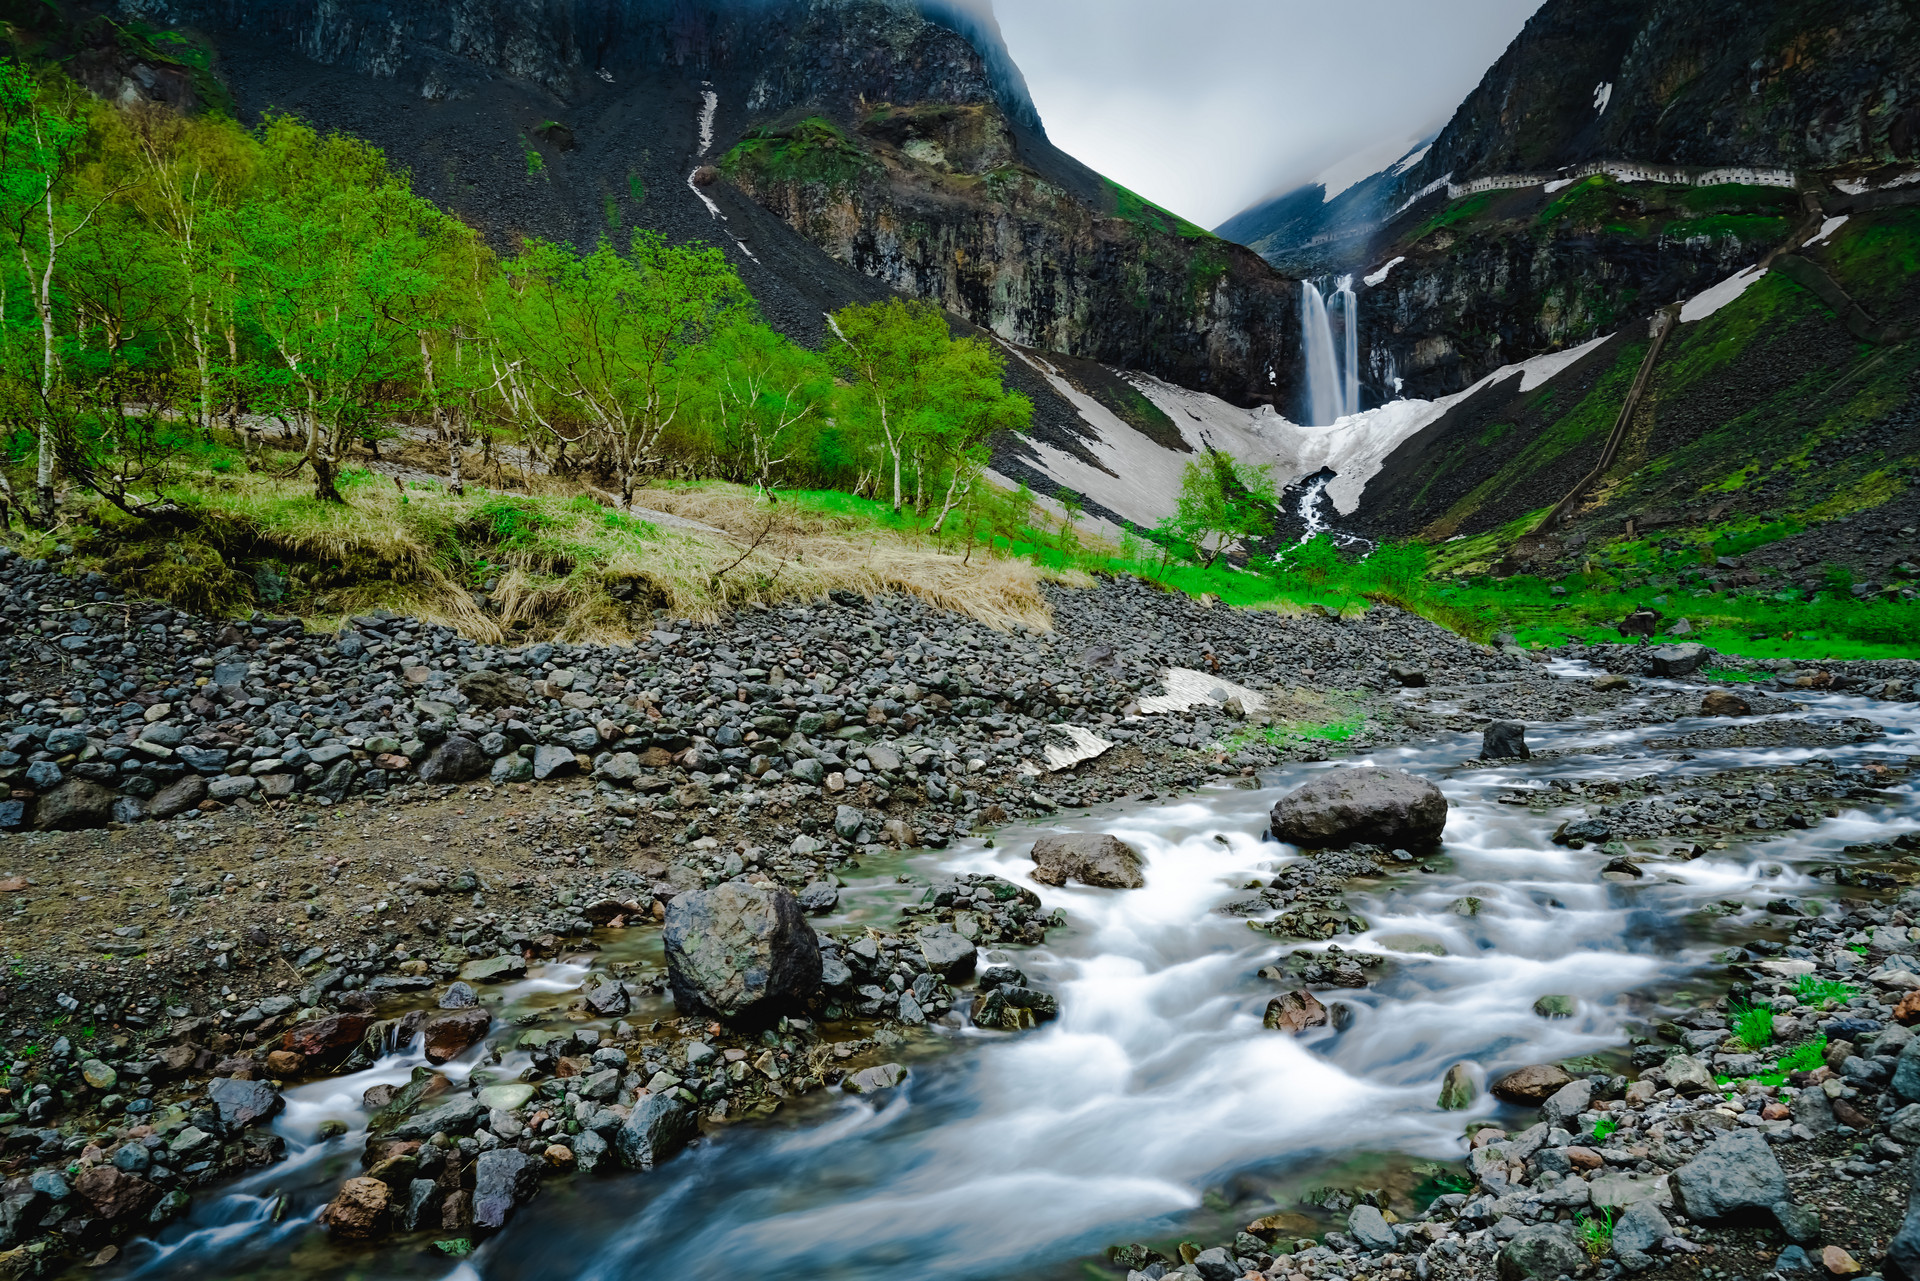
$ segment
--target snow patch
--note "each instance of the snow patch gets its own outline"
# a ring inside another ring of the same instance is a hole
[[[1433,144],[1430,142],[1395,163],[1388,171],[1391,176],[1398,176],[1405,173],[1425,158],[1431,150]]]
[[[1453,176],[1452,170],[1429,183],[1404,202],[1395,212],[1396,217],[1427,196],[1448,186]]]
[[[1819,244],[1826,243],[1833,233],[1849,220],[1849,215],[1838,215],[1824,220],[1822,225],[1818,232],[1803,243],[1802,248],[1810,247]]]
[[[1223,706],[1230,699],[1239,698],[1243,711],[1250,715],[1264,711],[1266,699],[1254,690],[1197,670],[1172,667],[1160,674],[1166,694],[1141,699],[1137,705],[1140,713],[1146,715],[1180,712],[1202,705]]]
[[[1058,726],[1057,730],[1071,740],[1068,746],[1049,745],[1045,747],[1044,755],[1048,771],[1058,771],[1097,757],[1109,750],[1114,743],[1081,726],[1068,724]]]
[[[710,89],[702,92],[702,109],[699,121],[699,132],[700,144],[698,154],[704,158],[712,147],[718,100],[718,94]]]
[[[1405,260],[1404,256],[1397,256],[1381,266],[1377,271],[1363,277],[1363,283],[1370,287],[1376,287],[1384,282],[1393,268]]]
[[[1613,88],[1613,82],[1602,82],[1595,87],[1593,104],[1597,114],[1603,115],[1609,105]]]
[[[1869,185],[1866,181],[1857,179],[1843,179],[1834,181],[1834,187],[1844,194],[1851,195],[1858,195],[1863,194],[1869,189]]]
[[[1582,345],[1559,352],[1543,354],[1521,363],[1518,367],[1522,372],[1521,393],[1530,391],[1555,377],[1561,372],[1610,339],[1613,335],[1605,335],[1591,340]]]
[[[1544,185],[1544,189],[1545,193],[1550,194],[1554,193],[1572,184],[1576,180],[1571,178],[1558,179]]]
[[[1738,298],[1754,283],[1767,273],[1765,268],[1754,266],[1746,268],[1687,300],[1683,306],[1680,317],[1682,323],[1690,323],[1705,319]]]

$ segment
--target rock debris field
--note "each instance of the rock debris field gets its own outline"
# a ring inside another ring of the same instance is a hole
[[[848,881],[949,842],[1088,807],[1249,781],[1265,765],[1463,732],[1464,751],[1525,752],[1524,721],[1637,727],[1714,713],[1715,745],[1840,744],[1872,737],[1872,721],[1808,723],[1763,689],[1816,686],[1911,702],[1918,664],[1777,665],[1730,693],[1701,681],[1706,651],[1622,646],[1560,651],[1606,674],[1570,680],[1530,654],[1478,645],[1385,606],[1356,619],[1227,610],[1126,580],[1050,591],[1054,630],[1001,632],[906,598],[835,598],[744,612],[713,626],[661,616],[640,644],[490,646],[383,613],[316,635],[296,619],[209,620],[122,597],[97,576],[9,554],[0,559],[0,911],[9,965],[0,993],[0,1278],[55,1274],[161,1230],[224,1181],[286,1155],[271,1122],[295,1083],[358,1071],[412,1045],[425,1055],[406,1083],[368,1088],[365,1152],[319,1218],[343,1242],[418,1233],[455,1256],[532,1204],[544,1180],[663,1163],[710,1128],[761,1116],[813,1091],[887,1092],[941,1046],[929,1024],[1020,1034],[1057,1015],[1058,999],[1021,970],[1020,952],[1068,921],[1027,886],[992,874],[901,877],[881,914],[832,923]],[[1713,1078],[1741,1068],[1724,997],[1632,1053],[1634,1074],[1572,1074],[1550,1064],[1493,1091],[1541,1111],[1538,1125],[1462,1140],[1470,1183],[1413,1219],[1361,1200],[1321,1239],[1252,1224],[1229,1244],[1113,1251],[1116,1277],[1532,1277],[1689,1268],[1703,1276],[1848,1275],[1920,1256],[1920,1228],[1902,1235],[1908,1149],[1920,1139],[1920,996],[1903,874],[1829,868],[1840,910],[1792,918],[1792,941],[1728,960],[1787,1040],[1823,1028],[1824,1057],[1727,1099]],[[1520,789],[1513,806],[1588,805],[1562,842],[1658,841],[1667,852],[1806,826],[1894,774],[1812,763],[1691,778]],[[1327,846],[1222,910],[1280,914],[1259,928],[1300,941],[1344,933],[1340,889],[1436,834],[1435,794],[1388,794],[1382,827],[1362,786],[1338,815],[1295,805],[1290,836]],[[1142,892],[1138,856],[1113,838],[1041,841],[1032,880]],[[1361,964],[1318,953],[1268,1013],[1275,1036],[1333,1017],[1312,990],[1367,982]],[[1609,1253],[1584,1250],[1572,1215],[1595,1205],[1619,1209]],[[578,975],[576,987],[531,1001],[517,985],[535,968]],[[1868,976],[1867,992],[1833,1008],[1808,983]],[[1641,876],[1623,843],[1614,876]]]

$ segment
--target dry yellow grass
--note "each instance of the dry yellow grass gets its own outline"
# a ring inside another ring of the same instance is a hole
[[[318,623],[384,606],[451,627],[487,643],[538,637],[623,644],[653,626],[651,610],[667,610],[671,617],[710,621],[741,607],[818,598],[835,589],[873,595],[899,591],[994,627],[1051,628],[1051,614],[1038,586],[1045,580],[1089,587],[1084,574],[1051,571],[1018,557],[943,549],[925,535],[882,527],[857,516],[824,514],[787,501],[770,503],[743,487],[717,483],[641,490],[635,503],[707,528],[688,527],[614,510],[582,494],[500,494],[474,488],[458,497],[439,485],[412,483],[403,490],[386,477],[355,476],[342,486],[344,505],[317,503],[307,481],[244,473],[204,478],[188,500],[205,518],[207,540],[231,560],[270,557],[296,566],[300,605]],[[489,609],[477,604],[472,589],[482,577],[496,579]]]

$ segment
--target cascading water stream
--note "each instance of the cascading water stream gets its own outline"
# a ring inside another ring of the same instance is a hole
[[[1343,276],[1337,281],[1334,299],[1340,315],[1340,333],[1336,339],[1332,312],[1325,297],[1313,283],[1302,280],[1302,344],[1309,425],[1324,426],[1360,410],[1357,328],[1357,297],[1352,288],[1352,276]]]
[[[1548,781],[1689,773],[1920,750],[1920,707],[1814,694],[1803,698],[1816,718],[1869,717],[1889,726],[1885,740],[1853,747],[1696,750],[1688,757],[1644,754],[1643,741],[1713,724],[1681,722],[1622,729],[1567,724],[1529,730],[1541,760],[1464,766],[1478,742],[1459,733],[1342,762],[1294,765],[1265,773],[1258,787],[1222,787],[1166,803],[1098,811],[1053,828],[1114,832],[1146,857],[1146,889],[1039,888],[1045,908],[1064,907],[1070,925],[1012,960],[1060,997],[1059,1021],[1014,1037],[947,1025],[948,1053],[919,1060],[904,1087],[872,1099],[828,1094],[763,1124],[716,1129],[700,1147],[651,1172],[553,1184],[461,1268],[461,1277],[494,1280],[833,1276],[840,1281],[1079,1276],[1075,1259],[1117,1240],[1157,1239],[1193,1223],[1208,1189],[1276,1179],[1345,1154],[1372,1150],[1458,1160],[1463,1123],[1497,1110],[1485,1094],[1467,1114],[1434,1108],[1441,1075],[1456,1061],[1492,1070],[1620,1047],[1625,1019],[1652,1015],[1662,993],[1695,980],[1736,933],[1764,919],[1768,899],[1826,892],[1796,865],[1831,859],[1920,811],[1913,783],[1887,811],[1854,810],[1783,839],[1650,866],[1646,880],[1624,887],[1599,877],[1607,852],[1553,846],[1547,836],[1574,808],[1539,814],[1496,802],[1503,792]],[[1390,971],[1369,989],[1334,994],[1354,1008],[1351,1026],[1296,1039],[1261,1027],[1263,1003],[1278,989],[1254,971],[1294,947],[1213,910],[1224,898],[1298,855],[1262,836],[1273,800],[1316,771],[1361,762],[1408,768],[1439,781],[1451,803],[1443,862],[1350,891],[1348,901],[1372,928],[1340,944],[1390,958]],[[395,1246],[375,1258],[309,1246],[288,1264],[313,1215],[356,1160],[364,1125],[352,1103],[366,1083],[402,1080],[418,1053],[347,1080],[299,1087],[278,1126],[300,1152],[291,1162],[251,1177],[168,1232],[165,1245],[130,1250],[136,1275],[230,1277],[248,1274],[441,1278],[450,1265],[428,1251]],[[1027,841],[1006,835],[918,858],[919,874],[988,871],[1028,884]],[[880,876],[847,892],[855,913],[900,890]],[[1531,1006],[1545,992],[1574,996],[1575,1017],[1543,1021]],[[1744,912],[1705,925],[1694,912],[1713,900],[1744,903]],[[557,965],[529,983],[577,985],[585,972]],[[315,1141],[322,1116],[355,1126],[345,1138]],[[270,1188],[290,1194],[287,1217],[272,1222]],[[1563,663],[1559,675],[1588,680],[1592,672]]]

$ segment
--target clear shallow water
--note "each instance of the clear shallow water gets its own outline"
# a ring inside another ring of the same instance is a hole
[[[1130,892],[1038,887],[1046,908],[1064,907],[1070,926],[1014,960],[1061,999],[1060,1020],[1018,1037],[946,1026],[951,1052],[917,1060],[905,1086],[873,1100],[830,1093],[793,1105],[771,1122],[725,1128],[654,1173],[556,1181],[471,1259],[455,1265],[417,1240],[366,1249],[332,1246],[312,1223],[321,1205],[356,1166],[365,1131],[357,1100],[369,1084],[404,1081],[418,1054],[398,1054],[359,1076],[298,1087],[277,1124],[297,1154],[207,1202],[160,1243],[130,1246],[124,1274],[152,1277],[279,1275],[485,1278],[828,1278],[1065,1276],[1078,1258],[1118,1240],[1155,1239],[1224,1211],[1217,1193],[1369,1151],[1458,1160],[1463,1123],[1498,1110],[1486,1096],[1465,1115],[1434,1108],[1442,1074],[1460,1060],[1487,1076],[1520,1064],[1620,1048],[1624,1022],[1707,972],[1709,955],[1764,924],[1765,900],[1824,892],[1802,869],[1853,843],[1912,828],[1920,799],[1906,783],[1892,805],[1848,809],[1813,830],[1655,866],[1633,886],[1601,880],[1602,852],[1552,846],[1549,834],[1581,805],[1538,815],[1494,798],[1552,778],[1624,778],[1920,752],[1920,708],[1814,694],[1802,699],[1818,717],[1866,716],[1888,727],[1887,739],[1859,747],[1699,750],[1688,761],[1642,753],[1641,743],[1724,722],[1683,721],[1632,730],[1530,728],[1535,750],[1578,749],[1581,754],[1493,767],[1464,766],[1478,739],[1458,734],[1344,761],[1271,770],[1256,788],[1225,787],[1170,802],[1103,811],[909,859],[915,873],[991,871],[1026,884],[1031,838],[1050,830],[1110,830],[1146,856],[1147,888]],[[1354,1007],[1351,1026],[1295,1039],[1261,1028],[1264,1003],[1279,989],[1254,972],[1292,948],[1211,909],[1296,855],[1262,836],[1272,802],[1314,772],[1360,762],[1407,768],[1437,779],[1452,803],[1442,872],[1410,870],[1347,895],[1372,930],[1337,943],[1391,958],[1389,973],[1369,990],[1322,995]],[[507,993],[528,1008],[580,984],[585,967],[552,964]],[[1576,1017],[1548,1022],[1530,1011],[1546,992],[1575,996]],[[890,866],[846,910],[869,916],[889,894]],[[1696,910],[1722,899],[1747,904],[1744,912],[1709,921]],[[314,1140],[326,1118],[354,1127],[344,1138]],[[1463,895],[1482,900],[1477,916],[1452,910]],[[463,1080],[474,1055],[448,1073]]]

